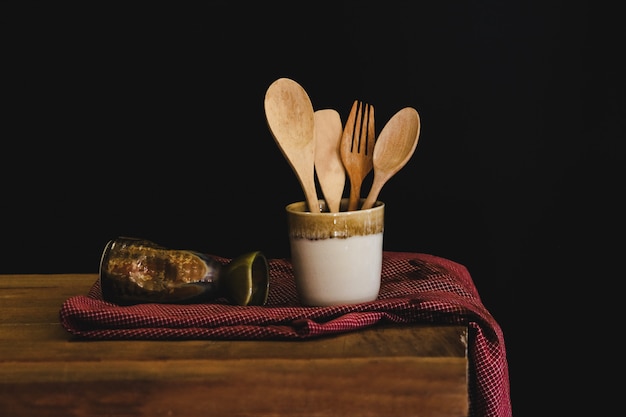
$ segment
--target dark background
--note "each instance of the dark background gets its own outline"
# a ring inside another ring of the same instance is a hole
[[[591,309],[595,320],[607,312],[591,306],[593,284],[582,299],[576,288],[581,279],[593,281],[611,274],[608,268],[623,247],[617,217],[622,211],[623,178],[624,100],[621,25],[617,12],[584,2],[530,1],[358,2],[212,2],[208,3],[10,2],[2,4],[2,181],[2,249],[0,273],[44,273],[97,272],[100,253],[108,240],[119,235],[143,237],[173,248],[192,249],[230,257],[258,248],[271,258],[288,256],[284,205],[303,198],[299,183],[268,132],[262,104],[266,88],[278,77],[294,78],[308,91],[315,109],[336,108],[344,121],[355,98],[375,105],[378,133],[388,118],[405,105],[419,111],[422,124],[419,146],[409,164],[386,184],[379,197],[387,203],[385,239],[386,250],[430,253],[454,260],[468,267],[484,303],[503,328],[507,346],[514,414],[522,416],[544,404],[562,407],[554,388],[575,384],[577,373],[597,367],[580,362],[575,370],[562,355],[586,343],[580,324]]]

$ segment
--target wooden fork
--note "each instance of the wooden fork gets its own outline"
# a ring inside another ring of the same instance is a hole
[[[369,105],[356,99],[353,104],[344,128],[341,140],[340,150],[341,158],[350,181],[350,186],[349,201],[347,211],[353,211],[359,209],[361,187],[363,180],[373,168],[373,152],[375,141],[375,127],[374,110],[373,105]]]

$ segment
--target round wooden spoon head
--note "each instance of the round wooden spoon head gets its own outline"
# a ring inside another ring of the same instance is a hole
[[[345,169],[340,156],[340,145],[343,128],[339,113],[333,109],[322,109],[315,111],[314,115],[315,131],[315,169],[326,204],[330,212],[338,212],[345,185],[346,174]]]
[[[273,82],[266,91],[264,105],[266,118],[271,132],[281,151],[295,173],[305,194],[306,200],[310,211],[319,211],[320,207],[317,195],[314,177],[315,142],[314,131],[314,110],[308,94],[297,82],[287,78],[280,78]]]
[[[378,138],[375,145],[373,155],[373,161],[374,177],[371,189],[361,209],[367,209],[372,207],[376,200],[384,184],[403,167],[404,167],[412,156],[416,148],[418,142],[420,130],[420,120],[418,112],[413,107],[406,107],[397,112],[385,125]]]

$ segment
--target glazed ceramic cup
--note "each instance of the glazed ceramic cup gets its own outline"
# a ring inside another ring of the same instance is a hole
[[[364,210],[346,211],[348,199],[342,199],[340,212],[331,213],[326,210],[324,201],[320,200],[321,212],[308,212],[306,201],[296,202],[286,206],[291,258],[298,295],[302,304],[309,306],[325,306],[360,303],[376,300],[380,289],[382,266],[384,220],[384,203],[377,201],[371,209]]]

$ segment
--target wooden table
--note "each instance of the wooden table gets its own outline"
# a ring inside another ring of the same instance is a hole
[[[468,412],[468,385],[467,328],[462,326],[381,326],[347,334],[304,341],[78,341],[60,325],[58,313],[63,302],[73,295],[86,294],[97,278],[97,274],[43,274],[39,275],[0,275],[0,416],[12,417],[27,416],[294,416],[466,416]]]

